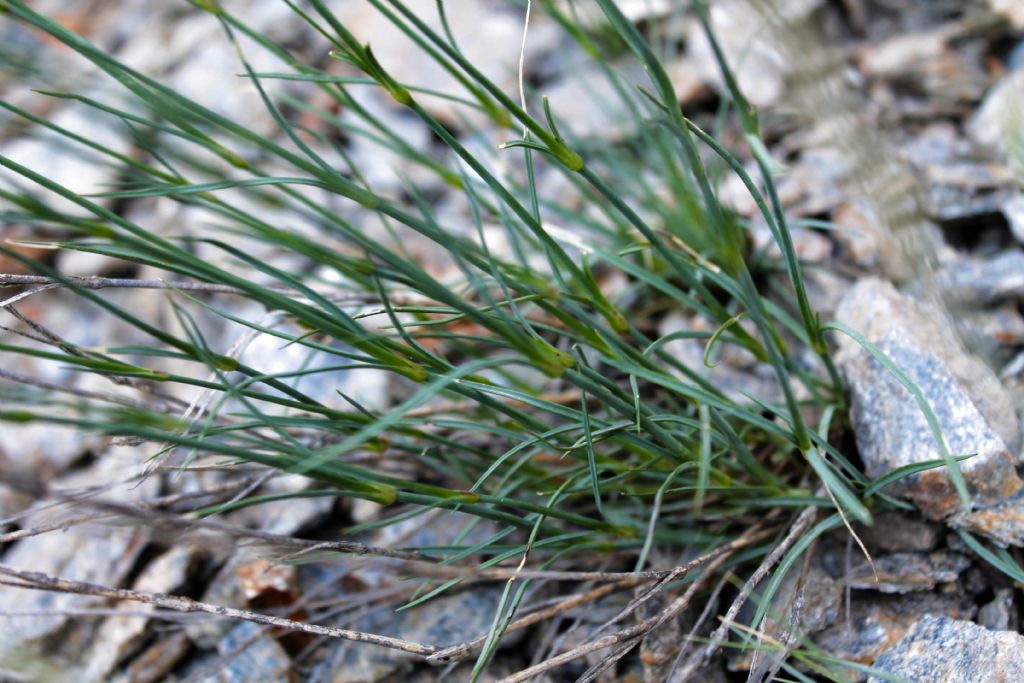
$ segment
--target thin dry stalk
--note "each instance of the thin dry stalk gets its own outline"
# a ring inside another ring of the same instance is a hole
[[[621,646],[608,655],[604,660],[588,669],[581,677],[577,679],[576,683],[590,683],[598,678],[606,671],[612,668],[615,664],[629,653],[636,646],[637,642],[630,642]]]
[[[107,516],[109,516],[105,513],[94,513],[64,520],[52,523],[24,529],[20,529],[4,534],[0,534],[0,545],[55,531],[66,531],[71,527],[80,524],[92,522]]]
[[[708,562],[705,556],[698,558],[706,562],[705,572],[700,578],[692,583],[684,594],[673,601],[670,605],[654,616],[629,627],[589,642],[502,679],[499,683],[519,683],[596,651],[630,644],[632,646],[639,643],[643,637],[669,620],[675,618],[686,609],[694,596],[711,578],[717,570],[723,564],[741,547],[752,542],[755,534],[749,532],[728,545],[714,551],[715,557]]]
[[[27,589],[67,593],[138,602],[184,613],[204,613],[230,619],[252,622],[289,631],[296,631],[375,645],[426,657],[437,651],[436,647],[390,637],[334,627],[306,623],[244,610],[196,601],[186,597],[107,587],[101,585],[55,577],[39,572],[22,570],[0,563],[0,574],[16,579],[0,581],[4,585]]]
[[[812,524],[816,519],[818,508],[809,506],[797,517],[786,536],[766,557],[747,581],[723,618],[721,625],[716,629],[707,645],[688,659],[686,663],[676,671],[669,683],[681,683],[690,679],[693,675],[721,646],[727,638],[730,626],[753,590],[767,575],[789,549]]]
[[[563,613],[580,605],[595,601],[620,590],[627,589],[636,584],[632,581],[621,581],[604,585],[583,593],[575,595],[548,608],[529,614],[514,621],[505,629],[505,633],[511,632],[523,629]],[[428,658],[428,662],[440,664],[460,661],[469,657],[472,651],[485,643],[487,639],[487,634],[477,639],[446,648]]]
[[[718,582],[705,602],[705,606],[688,633],[682,640],[681,647],[666,680],[673,680],[673,674],[681,664],[695,638],[714,610],[722,590],[732,579],[734,575],[731,570],[726,572]]]

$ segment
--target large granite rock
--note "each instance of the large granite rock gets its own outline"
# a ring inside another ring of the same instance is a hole
[[[868,593],[854,597],[850,618],[841,617],[827,629],[813,636],[814,643],[835,657],[865,664],[872,664],[885,652],[894,647],[923,616],[940,616],[946,619],[966,620],[975,617],[977,608],[970,596],[930,593],[911,593],[904,595],[891,595]],[[856,681],[863,680],[863,675],[849,669],[843,672],[846,677]]]
[[[1020,444],[1020,424],[1010,399],[995,375],[983,362],[961,350],[940,308],[900,294],[891,284],[871,277],[859,281],[840,302],[836,316],[839,321],[857,330],[878,347],[919,388],[933,410],[952,454],[977,454],[959,465],[976,507],[993,506],[1015,494],[1023,486],[1015,470]],[[849,384],[857,445],[869,476],[876,478],[904,465],[941,458],[941,452],[916,400],[887,369],[855,341],[841,334],[836,361]],[[938,520],[958,511],[959,499],[944,467],[909,476],[893,487],[895,492],[913,500],[927,517]]]
[[[912,627],[898,644],[883,653],[875,662],[875,668],[921,683],[1010,683],[1020,681],[1024,675],[1024,636],[1008,631],[990,631],[976,624],[943,616],[927,616]],[[883,678],[871,677],[870,682],[881,682]]]

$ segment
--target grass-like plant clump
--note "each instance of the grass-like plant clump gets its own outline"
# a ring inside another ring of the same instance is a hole
[[[121,89],[93,99],[90,92],[42,92],[46,96],[70,100],[127,131],[139,153],[117,151],[5,101],[6,113],[46,128],[116,170],[122,184],[101,196],[83,196],[6,157],[0,165],[21,178],[17,190],[2,189],[3,221],[30,225],[45,243],[159,269],[177,325],[158,325],[107,294],[118,282],[72,278],[5,245],[0,250],[38,274],[24,282],[62,287],[137,331],[143,342],[123,348],[91,348],[35,330],[24,344],[0,344],[6,367],[24,356],[63,364],[137,388],[137,400],[106,401],[100,393],[29,385],[0,411],[10,430],[32,421],[68,425],[133,443],[161,444],[155,459],[178,453],[180,462],[252,463],[309,478],[312,487],[294,495],[364,499],[383,505],[379,517],[346,533],[375,529],[439,508],[473,515],[491,528],[483,540],[452,547],[415,549],[421,563],[507,570],[505,592],[486,640],[448,653],[380,639],[376,642],[442,660],[475,657],[474,678],[484,670],[532,583],[545,578],[583,579],[596,564],[615,569],[621,589],[638,584],[680,596],[654,618],[611,628],[616,638],[598,645],[619,658],[659,626],[701,602],[724,577],[742,587],[711,640],[694,648],[676,673],[695,667],[728,636],[770,650],[755,634],[782,580],[815,539],[833,529],[872,521],[872,511],[898,503],[880,491],[908,470],[871,482],[830,439],[848,408],[822,326],[809,301],[757,117],[717,51],[728,94],[718,120],[742,132],[743,148],[735,151],[684,115],[657,45],[609,0],[596,0],[605,23],[582,22],[573,3],[536,2],[605,74],[628,116],[614,136],[578,138],[556,107],[502,89],[468,61],[453,38],[396,0],[368,0],[462,86],[461,92],[436,92],[429,83],[401,83],[376,59],[372,36],[355,35],[319,0],[288,5],[315,30],[342,68],[311,67],[211,0],[192,2],[221,21],[226,41],[243,35],[280,60],[279,72],[256,72],[239,49],[241,68],[277,124],[273,132],[254,130],[136,70],[19,0],[0,2],[3,16],[35,27],[95,65]],[[678,340],[703,343],[708,367],[726,348],[742,349],[770,369],[782,398],[776,404],[722,389],[672,351]],[[272,373],[212,343],[203,323],[213,314],[324,359]],[[754,258],[743,220],[719,200],[718,187],[726,174],[737,174],[752,196],[782,255],[775,264]],[[330,406],[302,389],[319,376],[335,378],[371,370],[393,376],[390,404],[369,407],[343,394]],[[356,136],[417,168],[400,192],[375,188],[337,139]],[[202,210],[209,223],[170,231],[130,220],[114,207],[127,200],[158,197]],[[434,149],[417,149],[360,103],[367,88],[379,89],[432,132]],[[784,669],[829,672],[840,665],[808,643],[795,643]],[[349,115],[346,119],[266,85],[298,80]],[[671,312],[701,318],[706,328],[661,334],[657,322]],[[627,82],[610,61],[628,51],[641,62],[649,82]],[[297,333],[240,312],[239,298],[275,313]],[[438,186],[465,208],[465,225],[438,211]],[[258,493],[198,512],[206,517],[271,499]],[[213,396],[191,412],[164,396],[189,396],[180,386]],[[402,245],[427,242],[444,268],[429,267]],[[422,103],[439,97],[463,114],[457,126]],[[414,601],[417,610],[460,582],[431,583]],[[279,262],[254,256],[243,246],[258,241],[286,256]],[[758,605],[749,628],[736,625],[739,607],[749,599]],[[675,569],[650,565],[654,556],[698,560]],[[769,297],[766,277],[786,282]],[[560,194],[544,190],[558,176]]]

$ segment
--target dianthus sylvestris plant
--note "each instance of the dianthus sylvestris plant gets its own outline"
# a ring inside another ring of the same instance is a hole
[[[193,0],[237,47],[243,79],[258,93],[274,125],[260,131],[218,112],[216,92],[196,100],[133,68],[19,0],[0,2],[4,17],[39,30],[92,64],[108,80],[99,97],[90,92],[41,91],[106,121],[133,142],[130,150],[112,148],[11,102],[0,102],[6,117],[54,134],[115,172],[120,184],[97,195],[81,195],[17,160],[0,155],[8,179],[0,190],[4,224],[31,227],[34,244],[114,258],[125,272],[157,272],[159,280],[69,278],[14,244],[0,250],[35,274],[20,281],[39,290],[7,302],[7,310],[65,291],[135,332],[134,344],[99,348],[36,327],[0,344],[5,366],[58,364],[119,383],[118,393],[49,386],[18,374],[25,387],[6,394],[0,417],[12,428],[44,421],[139,445],[140,468],[172,463],[183,471],[199,463],[244,464],[305,476],[310,487],[288,494],[371,501],[381,506],[374,518],[345,530],[349,537],[442,508],[471,516],[488,532],[454,547],[417,549],[420,564],[511,570],[490,634],[470,647],[417,652],[437,662],[475,656],[479,676],[543,572],[609,569],[681,596],[654,619],[623,630],[609,647],[628,647],[699,601],[730,570],[749,582],[733,606],[756,599],[755,631],[782,579],[815,538],[844,524],[871,523],[873,507],[893,503],[880,489],[908,471],[870,482],[829,439],[831,421],[845,418],[845,399],[819,320],[811,308],[773,176],[776,165],[761,138],[758,112],[746,102],[719,51],[728,96],[722,119],[741,133],[742,149],[733,150],[685,115],[664,61],[674,48],[603,0],[585,21],[577,2],[534,2],[609,84],[623,118],[615,130],[582,137],[540,93],[507,91],[466,58],[448,27],[444,1],[427,17],[398,0],[367,1],[458,86],[457,93],[400,80],[374,50],[374,36],[358,35],[321,0],[287,4],[314,31],[326,57],[314,65],[258,32],[214,0]],[[718,199],[720,182],[731,173],[749,190],[782,255],[774,264],[753,258],[743,220]],[[718,385],[708,370],[726,353],[741,353],[769,369],[778,394],[764,399]],[[378,187],[347,149],[351,139],[402,164],[399,183]],[[123,207],[156,201],[178,203],[196,225],[151,225]],[[214,338],[212,324],[278,341],[270,357],[246,354]],[[128,286],[161,288],[132,297],[162,297],[169,315],[158,323],[111,293]],[[393,115],[430,131],[432,147],[417,148],[367,104],[369,92]],[[206,517],[279,499],[256,491],[197,512]],[[361,382],[388,383],[373,404],[345,392]],[[419,609],[460,582],[431,583],[413,601]],[[256,71],[248,60],[252,49],[279,60],[280,71]],[[831,664],[803,644],[791,654],[813,668]],[[271,369],[273,354],[297,349],[293,367]],[[648,80],[635,83],[620,66],[638,59]],[[662,323],[672,315],[700,323],[673,332]],[[677,351],[686,344],[704,349],[699,365]],[[694,667],[716,640],[690,657]]]

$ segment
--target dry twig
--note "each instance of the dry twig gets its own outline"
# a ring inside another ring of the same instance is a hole
[[[670,678],[670,683],[678,683],[689,680],[693,675],[721,646],[727,638],[730,626],[753,590],[816,519],[818,508],[809,506],[797,517],[786,536],[766,557],[747,581],[723,618],[721,624],[712,635],[708,644],[688,659],[686,663]]]
[[[118,589],[90,583],[49,576],[40,572],[26,571],[0,563],[0,574],[16,580],[0,580],[0,584],[27,589],[68,593],[139,602],[180,612],[191,613],[199,612],[236,620],[248,621],[289,631],[298,631],[323,636],[371,644],[426,657],[437,651],[436,647],[390,637],[346,629],[306,623],[245,610],[204,603],[184,597],[125,589]]]
[[[752,542],[757,534],[748,532],[738,539],[709,553],[695,561],[706,565],[704,574],[690,585],[685,593],[656,615],[632,626],[607,635],[582,645],[502,679],[499,683],[518,683],[565,664],[593,652],[613,647],[638,644],[643,637],[669,620],[676,617],[686,609],[693,597],[710,579],[718,568],[739,548]]]

